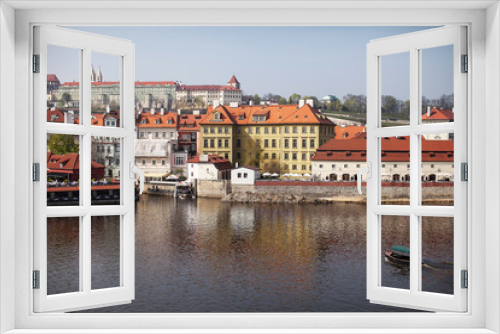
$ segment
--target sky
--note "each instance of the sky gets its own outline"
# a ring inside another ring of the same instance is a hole
[[[245,95],[273,93],[287,97],[294,93],[321,98],[328,94],[341,98],[347,94],[366,94],[366,46],[370,40],[423,30],[430,27],[137,27],[67,27],[74,29],[131,40],[135,44],[136,60],[136,81],[180,81],[186,85],[205,84],[226,84],[234,73],[237,78]],[[443,94],[451,94],[453,90],[452,45],[422,51],[422,93],[428,98],[437,98]],[[394,96],[402,100],[409,100],[409,54],[383,56],[382,63],[382,94]],[[48,51],[48,73],[55,73],[61,82],[79,80],[78,61],[78,51],[51,46]],[[119,58],[115,56],[92,53],[92,63],[96,69],[101,66],[105,82],[119,80]]]

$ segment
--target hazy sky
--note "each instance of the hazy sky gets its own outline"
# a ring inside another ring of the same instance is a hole
[[[75,29],[131,40],[135,44],[136,56],[136,79],[140,81],[180,81],[185,84],[225,84],[233,74],[237,77],[245,94],[260,94],[273,93],[288,97],[293,93],[321,97],[329,93],[340,98],[347,94],[366,94],[366,45],[370,40],[427,29],[429,27],[69,27]],[[424,50],[422,60],[423,76],[422,91],[427,98],[434,98],[453,92],[452,47],[442,47],[431,50]],[[409,55],[404,54],[383,57],[382,62],[382,93],[404,100],[409,99]],[[78,80],[78,51],[52,47],[49,51],[48,67],[49,73],[55,73],[62,82]],[[119,62],[116,56],[93,54],[92,62],[96,70],[101,67],[105,81],[118,80]]]

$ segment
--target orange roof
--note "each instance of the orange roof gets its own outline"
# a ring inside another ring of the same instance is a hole
[[[179,131],[199,131],[199,122],[203,119],[204,115],[184,114],[180,115],[179,115],[178,119],[179,127],[178,126]]]
[[[138,127],[143,128],[173,128],[177,127],[177,113],[166,113],[163,115],[155,113],[156,114],[146,113],[141,113],[138,117],[137,121]]]
[[[337,139],[351,139],[355,138],[366,131],[366,126],[346,126],[342,127],[340,126],[336,126],[335,129],[335,134],[334,138]]]
[[[54,110],[51,109],[53,108],[48,108],[47,111],[47,122],[53,122],[60,123],[64,123],[64,115],[62,111],[58,108],[57,108]]]
[[[206,116],[200,124],[207,125],[227,124],[248,125],[295,124],[314,124],[335,125],[328,118],[307,104],[300,108],[296,105],[282,105],[260,106],[240,106],[236,107],[220,106],[213,108],[209,106]],[[217,111],[221,113],[223,121],[214,120],[213,115]],[[256,119],[252,116],[266,117],[264,121]]]
[[[431,112],[429,117],[427,113],[427,112],[422,115],[422,120],[444,120],[453,121],[454,119],[454,115],[453,111],[445,109],[432,108]]]
[[[327,142],[318,148],[315,155],[312,159],[314,161],[366,161],[366,139],[343,140],[337,139],[332,139]],[[422,137],[422,161],[427,162],[434,161],[454,162],[454,140],[427,140]],[[382,161],[395,161],[409,162],[410,155],[409,152],[410,146],[409,137],[393,137],[382,139]]]

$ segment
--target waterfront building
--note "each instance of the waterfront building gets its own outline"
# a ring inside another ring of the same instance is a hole
[[[92,136],[92,160],[104,165],[104,177],[112,178],[118,180],[120,179],[121,174],[120,169],[121,147],[121,141],[119,138],[99,136]]]
[[[453,110],[446,109],[440,108],[436,108],[427,107],[427,112],[422,115],[422,124],[445,123],[454,121],[454,114]],[[424,135],[426,139],[435,140],[448,140],[453,139],[453,133],[441,133],[437,134],[426,134]]]
[[[178,118],[177,113],[166,113],[163,108],[156,112],[155,108],[152,108],[150,112],[140,112],[137,117],[138,139],[169,139],[172,143],[177,144],[178,134],[177,130]]]
[[[169,139],[159,139],[147,138],[145,139],[137,139],[135,142],[135,163],[138,168],[142,169],[145,174],[146,182],[153,181],[164,181],[172,169],[171,156],[172,158],[172,149],[173,145]]]
[[[331,181],[356,181],[359,169],[366,167],[366,134],[356,139],[348,140],[333,139],[318,148],[315,155],[312,159],[312,174],[316,179]],[[422,137],[422,181],[454,181],[454,140],[428,140]],[[382,181],[388,182],[409,181],[410,177],[409,137],[392,137],[390,138],[382,138],[382,158],[381,173]],[[365,173],[362,180],[366,180]]]
[[[261,178],[261,169],[256,167],[248,166],[241,166],[243,167],[236,168],[231,171],[231,183],[235,185],[254,185],[256,180]]]
[[[47,77],[47,94],[52,94],[53,91],[58,89],[60,85],[60,81],[59,80],[55,74],[48,74]]]
[[[200,109],[206,107],[213,101],[217,101],[221,105],[228,105],[232,103],[241,103],[242,99],[242,91],[240,88],[240,84],[234,75],[232,77],[226,85],[178,85],[176,92],[176,100],[179,105],[190,103],[199,104]]]
[[[283,174],[288,172],[305,174],[311,171],[311,159],[318,147],[334,137],[334,124],[325,116],[313,107],[313,101],[309,99],[308,104],[301,100],[299,105],[221,106],[210,106],[205,117],[200,123],[200,153],[221,155],[233,163],[261,168],[265,172],[278,173]]]
[[[214,155],[205,155],[201,154],[189,158],[188,163],[188,176],[187,181],[193,182],[196,180],[229,180],[231,176],[231,170],[232,166],[230,162],[226,159],[220,156]]]

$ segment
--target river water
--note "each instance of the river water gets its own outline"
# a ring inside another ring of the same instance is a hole
[[[292,205],[227,203],[214,199],[179,200],[166,196],[144,195],[136,205],[136,298],[130,304],[91,310],[91,312],[360,312],[409,311],[404,309],[371,304],[366,298],[366,206],[357,204]],[[433,264],[423,269],[423,289],[427,291],[453,293],[452,274],[453,222],[446,218],[427,219],[422,225],[424,259]],[[78,290],[78,250],[78,226],[58,218],[48,222],[49,294]],[[119,222],[107,217],[95,217],[92,224],[92,288],[101,288],[119,285]],[[383,253],[393,245],[409,246],[409,224],[406,217],[383,217],[382,221],[382,286],[409,288],[409,271],[407,266],[383,262]]]

